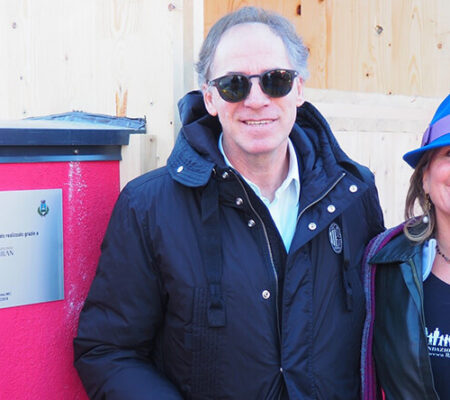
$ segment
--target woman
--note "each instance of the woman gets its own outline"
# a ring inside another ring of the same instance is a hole
[[[440,105],[429,127],[424,134],[421,147],[405,154],[403,159],[414,168],[406,201],[405,214],[406,222],[379,235],[371,241],[366,252],[364,277],[367,300],[367,315],[363,341],[363,364],[362,375],[363,398],[367,400],[379,398],[381,388],[387,400],[413,400],[450,399],[450,94]],[[419,206],[422,210],[419,217],[414,215]]]

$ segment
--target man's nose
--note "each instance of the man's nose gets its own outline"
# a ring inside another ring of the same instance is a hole
[[[258,77],[251,77],[251,85],[249,94],[244,101],[244,105],[248,107],[254,108],[258,108],[267,105],[270,101],[270,97],[262,91]]]

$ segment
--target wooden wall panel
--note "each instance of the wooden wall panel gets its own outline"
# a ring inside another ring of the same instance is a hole
[[[402,96],[395,95],[389,96],[379,94],[306,88],[305,97],[320,110],[326,118],[344,151],[352,158],[362,164],[367,166],[374,172],[386,225],[391,226],[398,224],[403,220],[404,204],[411,174],[413,170],[401,159],[404,153],[419,146],[422,135],[442,99],[438,98]]]
[[[226,13],[245,5],[261,6],[281,13],[293,22],[310,51],[309,66],[311,77],[307,83],[309,87],[392,94],[401,94],[417,96],[445,96],[450,90],[450,29],[450,2],[446,0],[306,0],[288,1],[260,0],[238,1],[228,0],[224,1],[204,0],[205,18],[205,33],[215,20]]]

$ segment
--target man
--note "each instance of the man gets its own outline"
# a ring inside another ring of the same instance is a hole
[[[303,99],[303,81],[306,76],[306,50],[291,24],[280,16],[250,6],[225,16],[213,26],[202,48],[198,68],[202,92],[191,92],[179,102],[183,127],[166,167],[143,175],[127,185],[116,204],[103,244],[99,268],[80,318],[78,336],[75,340],[75,364],[91,399],[358,399],[360,394],[359,373],[360,342],[364,317],[364,297],[360,276],[360,263],[366,242],[384,227],[372,174],[348,158],[339,147],[322,115]]]

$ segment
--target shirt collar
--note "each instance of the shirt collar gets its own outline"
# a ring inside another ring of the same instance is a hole
[[[296,198],[298,199],[300,194],[300,181],[298,163],[296,152],[294,147],[290,138],[288,138],[289,164],[288,172],[286,177],[280,186],[275,193],[275,199],[278,197],[293,184],[294,189]],[[220,151],[224,158],[225,163],[230,167],[234,168],[229,160],[226,155],[223,148],[223,131],[220,135],[218,142],[218,147]],[[244,179],[255,192],[259,197],[263,197],[258,186],[241,174]]]

